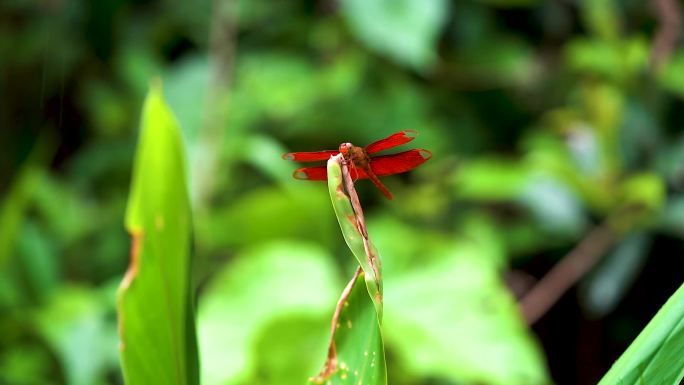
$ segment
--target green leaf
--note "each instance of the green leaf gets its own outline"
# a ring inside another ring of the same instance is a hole
[[[384,338],[402,372],[425,378],[443,378],[455,383],[501,385],[538,385],[550,383],[542,354],[529,330],[520,316],[518,306],[500,278],[504,251],[496,231],[486,230],[485,225],[477,220],[469,222],[466,233],[454,241],[453,236],[439,236],[430,232],[423,233],[388,218],[371,227],[379,245],[390,257],[386,261]]]
[[[448,11],[448,2],[444,0],[346,0],[341,3],[342,12],[356,37],[371,49],[400,63],[421,70],[427,70],[433,65],[436,59],[436,44],[438,36],[447,19]]]
[[[352,287],[350,295],[344,303],[333,339],[337,352],[337,361],[338,369],[325,383],[330,385],[347,384],[354,384],[382,385],[387,384],[385,357],[381,330],[377,315],[367,291],[361,283],[364,279],[363,272],[351,283]]]
[[[131,262],[119,290],[118,304],[121,356],[124,378],[127,384],[198,384],[198,362],[191,297],[192,287],[190,279],[191,216],[186,181],[186,168],[184,151],[179,129],[171,111],[164,102],[160,83],[153,83],[143,108],[140,137],[135,159],[132,183],[125,220],[127,230],[132,234]]]
[[[653,384],[674,385],[679,384],[684,376],[684,285],[682,285],[670,298],[634,341],[600,381],[598,385],[630,385]]]
[[[387,379],[383,340],[380,327],[383,309],[381,266],[379,256],[375,248],[366,237],[367,246],[364,245],[364,239],[357,225],[366,226],[361,219],[364,213],[354,211],[350,198],[345,191],[338,155],[327,162],[328,187],[333,206],[345,241],[361,267],[360,273],[356,274],[343,293],[350,293],[343,301],[334,331],[331,349],[336,349],[336,359],[331,362],[329,356],[322,373],[314,379],[313,383],[340,384],[358,384],[381,385],[387,384]],[[374,267],[369,260],[370,255],[375,257]],[[365,285],[359,284],[363,278]],[[330,368],[333,373],[327,373]]]
[[[270,377],[283,372],[283,368],[274,367],[276,360],[307,369],[293,374],[300,385],[321,365],[319,359],[325,352],[329,325],[325,319],[332,311],[339,280],[331,257],[321,249],[305,243],[287,242],[271,242],[248,249],[241,253],[229,264],[219,271],[205,290],[200,300],[198,313],[199,337],[202,359],[202,384],[207,385],[253,383],[264,383],[255,380],[254,376]],[[301,335],[313,332],[289,328],[280,331],[278,339],[270,339],[272,327],[289,323],[293,317],[309,324],[322,319],[321,329],[325,334],[308,346],[297,345],[309,337]],[[258,347],[266,344],[265,337],[273,349],[263,350]],[[275,357],[281,351],[289,351],[290,355]],[[308,351],[304,356],[296,353],[302,350]],[[257,368],[268,370],[262,374]],[[288,383],[277,381],[273,384]],[[265,355],[257,355],[257,350]]]

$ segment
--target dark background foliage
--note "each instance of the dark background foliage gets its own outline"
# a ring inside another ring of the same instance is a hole
[[[387,326],[389,377],[392,384],[500,383],[506,369],[439,369],[418,352],[435,350],[425,333],[446,328],[449,342],[464,340],[475,324],[459,323],[472,312],[467,299],[491,288],[505,305],[505,316],[495,322],[482,321],[483,330],[514,329],[521,317],[500,282],[505,280],[514,295],[521,297],[557,262],[602,227],[611,233],[594,254],[605,257],[527,331],[503,332],[499,342],[515,353],[517,344],[533,358],[537,339],[544,357],[519,364],[560,384],[594,384],[683,280],[684,194],[684,51],[681,46],[679,10],[676,1],[404,0],[182,2],[169,0],[36,1],[12,0],[0,4],[0,194],[0,384],[121,384],[116,349],[114,293],[128,262],[129,239],[122,224],[142,101],[151,78],[162,77],[167,98],[184,131],[190,161],[201,328],[203,295],[230,303],[219,320],[239,319],[230,314],[247,314],[261,321],[235,329],[247,336],[232,349],[234,367],[223,383],[302,383],[322,362],[328,316],[343,279],[354,266],[335,227],[324,186],[291,180],[292,165],[280,159],[281,152],[333,148],[343,141],[365,144],[401,129],[419,130],[416,146],[432,150],[434,159],[411,174],[385,179],[397,198],[389,203],[367,182],[358,183],[386,268],[388,296],[426,278],[420,272],[447,262],[449,253],[488,260],[486,268],[461,267],[435,278],[457,302],[396,299],[396,319],[407,320],[440,307],[460,308],[428,329]],[[269,307],[269,291],[247,290],[231,303],[241,271],[256,272],[268,282],[270,258],[281,255],[316,255],[312,275],[331,278],[316,289],[326,294],[274,312],[247,309]],[[480,363],[492,358],[477,340],[460,346]],[[297,340],[307,363],[294,364],[286,347]],[[501,281],[478,280],[468,289],[457,285],[486,271]]]

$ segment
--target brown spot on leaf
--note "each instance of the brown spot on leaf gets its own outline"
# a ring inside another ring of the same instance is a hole
[[[337,359],[337,355],[335,347],[334,340],[332,340],[329,346],[328,355],[326,361],[323,368],[319,374],[314,377],[310,378],[310,381],[316,384],[322,384],[329,378],[338,370]]]
[[[138,270],[139,260],[139,256],[142,245],[143,239],[143,235],[142,231],[131,231],[131,240],[130,259],[128,268],[122,281],[120,285],[122,289],[127,289],[137,274]]]

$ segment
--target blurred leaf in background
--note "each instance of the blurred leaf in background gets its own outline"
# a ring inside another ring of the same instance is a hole
[[[400,0],[396,1],[382,0],[350,0],[341,3],[343,13],[355,35],[372,50],[387,56],[401,64],[421,70],[429,69],[436,62],[436,41],[439,33],[448,16],[449,3],[445,0],[422,1],[418,0]]]
[[[317,372],[325,357],[329,330],[329,319],[341,284],[328,255],[317,246],[299,242],[282,241],[267,243],[245,251],[217,274],[200,301],[198,319],[200,351],[202,359],[202,382],[206,384],[258,383],[271,384],[303,384],[312,375]]]

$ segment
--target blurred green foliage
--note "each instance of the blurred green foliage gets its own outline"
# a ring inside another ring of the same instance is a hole
[[[684,278],[680,256],[684,239],[684,48],[675,44],[670,53],[654,49],[662,23],[648,2],[614,0],[559,2],[533,0],[401,1],[5,1],[0,6],[0,384],[120,384],[114,293],[128,263],[130,239],[122,227],[141,106],[151,78],[161,76],[165,95],[183,130],[194,214],[199,333],[203,384],[302,384],[321,367],[328,332],[328,321],[339,292],[355,267],[338,230],[324,184],[293,181],[293,165],[280,160],[280,153],[337,147],[343,140],[362,145],[402,129],[420,132],[415,146],[431,150],[434,158],[408,175],[383,178],[397,199],[388,203],[365,181],[357,183],[371,234],[384,260],[385,332],[389,384],[595,383]],[[554,323],[541,329],[541,341],[526,327],[501,277],[512,267],[538,277],[600,223],[609,223],[619,235],[607,258],[583,280],[573,317],[550,317]],[[590,338],[599,360],[544,337],[544,330],[577,331],[579,319],[604,317],[601,344]]]

